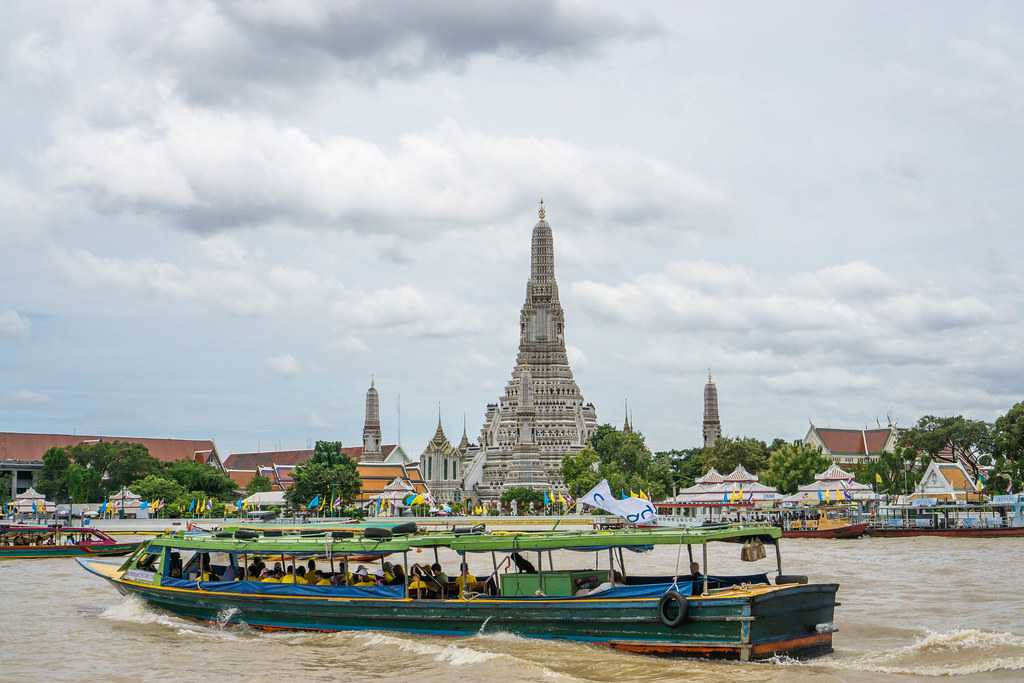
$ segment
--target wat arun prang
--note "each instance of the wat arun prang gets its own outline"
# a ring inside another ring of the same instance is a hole
[[[586,403],[569,367],[565,343],[565,322],[554,271],[553,235],[541,201],[538,222],[533,229],[531,249],[531,271],[521,312],[519,350],[511,378],[498,404],[488,404],[477,451],[467,454],[465,492],[468,498],[488,500],[498,499],[505,488],[514,486],[542,490],[565,491],[560,465],[566,455],[575,454],[586,445],[598,425],[593,403]]]

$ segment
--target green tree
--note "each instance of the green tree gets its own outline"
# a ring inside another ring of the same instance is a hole
[[[312,499],[317,496],[324,498],[340,497],[343,505],[351,503],[360,492],[361,482],[355,463],[340,452],[340,442],[335,450],[331,445],[321,449],[323,456],[318,459],[315,448],[314,456],[310,461],[296,468],[294,475],[294,484],[285,495],[290,507],[304,509]]]
[[[909,494],[913,491],[931,460],[930,456],[910,446],[897,446],[893,452],[883,452],[877,460],[855,470],[856,481],[873,486],[880,493],[884,492],[892,495]]]
[[[1019,493],[1024,487],[1024,402],[1018,402],[1009,409],[1006,414],[996,419],[991,432],[991,449],[994,462],[994,473],[989,483],[993,491],[1004,492],[1010,488]]]
[[[343,460],[349,460],[349,458],[342,453],[342,442],[338,441],[316,441],[314,448],[314,452],[309,462],[312,463],[320,463],[332,467],[336,465],[342,464]]]
[[[246,487],[246,492],[251,495],[255,493],[271,491],[273,487],[270,479],[261,475],[255,475],[249,482]]]
[[[562,462],[562,475],[570,494],[574,497],[581,497],[601,480],[598,471],[600,459],[597,453],[591,446],[587,446],[577,453],[565,456]]]
[[[104,491],[101,472],[89,467],[74,463],[69,466],[67,476],[68,493],[72,502],[77,503],[89,503],[100,502],[104,495]]]
[[[928,456],[933,461],[939,453],[947,448],[952,448],[954,453],[968,456],[964,462],[975,479],[979,476],[978,461],[982,454],[990,450],[992,443],[992,426],[985,422],[959,416],[941,417],[928,415],[919,419],[916,425],[901,432],[899,441],[901,446],[912,448]]]
[[[542,507],[544,497],[543,492],[524,487],[508,487],[502,493],[500,500],[503,505],[510,505],[515,500],[518,512],[522,514],[530,510],[532,506]]]
[[[770,453],[767,466],[761,478],[764,484],[777,488],[782,494],[792,494],[797,492],[800,485],[814,482],[814,475],[827,469],[830,464],[829,459],[823,455],[819,449],[802,444],[787,443],[778,446]]]
[[[11,472],[0,472],[0,505],[11,500],[11,496],[13,473]]]
[[[662,457],[667,458],[672,475],[672,487],[682,489],[694,485],[695,479],[702,475],[707,469],[703,457],[703,448],[693,448],[689,449],[663,451],[656,453],[656,457]]]
[[[235,484],[227,475],[211,466],[185,459],[164,465],[160,474],[162,478],[175,480],[186,491],[197,491],[209,496],[222,499],[232,498],[237,488]]]
[[[157,473],[160,469],[161,463],[149,453],[147,448],[141,444],[122,442],[104,442],[95,446],[106,446],[107,454],[105,471],[108,489],[112,492],[119,491],[122,487],[126,487],[131,483],[148,475]]]
[[[47,450],[43,456],[43,466],[36,483],[35,488],[49,499],[59,503],[69,500],[67,477],[68,469],[71,464],[71,460],[66,449],[62,447],[54,447]]]
[[[671,491],[673,477],[671,459],[665,456],[656,458],[646,446],[643,435],[637,432],[626,433],[606,424],[598,427],[591,438],[590,445],[574,456],[563,458],[562,469],[563,478],[572,495],[579,497],[602,479],[607,479],[612,492],[627,491],[646,491],[655,500],[663,498]]]
[[[175,480],[155,475],[149,475],[132,483],[129,488],[134,493],[140,496],[142,500],[153,502],[158,500],[173,501],[183,496],[186,489]]]
[[[768,448],[764,441],[753,438],[732,438],[720,437],[713,447],[704,449],[702,457],[705,470],[714,467],[724,475],[732,471],[741,464],[750,472],[755,474],[760,472],[767,466],[768,458]]]

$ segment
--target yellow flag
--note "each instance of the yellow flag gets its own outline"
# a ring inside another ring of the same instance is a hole
[[[875,475],[875,480],[877,484],[883,484],[883,480],[880,474],[881,473],[876,472]]]

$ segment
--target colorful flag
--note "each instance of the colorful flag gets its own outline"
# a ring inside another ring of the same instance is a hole
[[[307,505],[307,509],[311,510],[317,508],[320,503],[320,498],[317,494]]]
[[[145,510],[149,508],[151,504],[147,501],[140,501],[139,509],[141,510]]]
[[[818,490],[817,493],[818,498],[819,502],[823,502],[824,500],[824,494],[823,490]]]
[[[883,484],[883,480],[880,474],[881,473],[876,472],[875,475],[875,479],[876,483],[880,485]]]
[[[549,497],[548,491],[544,491],[543,496],[543,503],[545,507],[546,507],[550,506],[551,502],[550,495]]]
[[[197,504],[197,500],[194,498],[191,499],[187,508],[187,514],[191,514],[195,512]],[[104,504],[104,510],[106,505]]]
[[[244,508],[245,504],[243,498],[242,500],[241,498],[236,500],[235,505],[237,510],[240,511]]]

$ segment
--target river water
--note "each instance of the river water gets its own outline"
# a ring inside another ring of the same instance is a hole
[[[748,664],[655,658],[619,653],[596,646],[487,634],[461,639],[377,633],[259,633],[237,625],[225,628],[198,624],[152,610],[136,599],[122,597],[105,582],[84,572],[73,560],[0,561],[0,681],[201,681],[205,683],[295,681],[529,682],[548,681],[907,681],[959,676],[968,681],[1024,681],[1024,539],[864,539],[854,540],[784,540],[782,547],[785,572],[807,574],[812,581],[841,583],[834,654],[808,662],[780,661]],[[709,565],[712,573],[749,573],[774,567],[774,556],[753,565],[740,562],[738,546],[712,546]],[[660,547],[644,555],[627,554],[627,570],[637,573],[672,574],[678,558],[675,548]],[[583,562],[579,553],[555,554],[556,569]],[[490,572],[490,556],[471,557],[471,569],[484,575]],[[448,570],[455,570],[455,556],[441,557]]]

